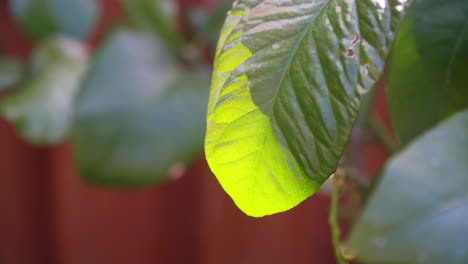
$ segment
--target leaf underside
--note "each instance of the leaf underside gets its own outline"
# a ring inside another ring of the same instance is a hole
[[[468,179],[467,175],[468,167],[468,111],[465,110],[445,121],[411,143],[399,154],[388,162],[381,176],[382,179],[368,203],[361,217],[353,229],[348,244],[356,253],[358,258],[368,263],[412,264],[416,263],[435,264],[445,263],[458,264],[468,263],[468,245],[467,241],[468,231]]]
[[[258,217],[290,209],[314,193],[327,178],[335,171],[349,137],[362,97],[383,71],[384,62],[407,5],[412,1],[371,1],[334,1],[328,0],[306,1],[236,1],[226,19],[217,47],[207,118],[207,133],[205,141],[205,151],[209,165],[223,187],[242,211],[249,215]]]

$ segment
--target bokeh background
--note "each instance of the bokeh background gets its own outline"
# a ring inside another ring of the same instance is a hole
[[[20,139],[11,124],[5,120],[0,120],[0,264],[33,264],[49,263],[54,264],[111,263],[115,264],[134,263],[204,263],[209,264],[228,263],[305,263],[326,264],[335,262],[328,224],[329,196],[325,193],[314,195],[295,208],[287,212],[256,219],[244,215],[224,192],[210,171],[202,155],[188,168],[180,178],[159,186],[135,190],[120,190],[86,185],[80,177],[71,158],[71,144],[67,142],[51,147],[35,147]],[[26,61],[29,57],[34,44],[18,27],[7,8],[7,0],[0,0],[0,44],[5,54]],[[87,43],[94,48],[114,25],[125,19],[126,13],[117,0],[96,0],[102,3],[97,27]],[[355,150],[364,158],[364,165],[369,174],[376,173],[387,156],[383,148],[370,137]],[[380,85],[373,109],[385,124],[389,124],[383,89]],[[216,5],[217,0],[178,0],[180,5],[208,9]]]

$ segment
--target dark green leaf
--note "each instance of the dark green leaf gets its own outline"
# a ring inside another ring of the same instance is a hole
[[[99,50],[77,102],[76,120],[72,136],[76,162],[86,180],[99,184],[121,186],[138,186],[162,181],[168,178],[170,169],[186,166],[203,151],[204,117],[208,94],[209,81],[196,74],[181,70],[163,44],[151,35],[120,29],[112,34]]]
[[[0,91],[9,88],[20,80],[22,73],[22,64],[18,61],[14,59],[6,58],[0,58]]]
[[[468,69],[468,1],[462,0],[441,1],[437,0],[417,1],[409,12],[396,39],[389,64],[387,92],[388,102],[393,126],[402,143],[406,143],[419,134],[456,111],[468,107],[468,87],[467,83]]]
[[[332,0],[303,1],[297,0],[269,1],[246,0],[236,1],[225,22],[218,45],[207,118],[208,124],[205,148],[209,165],[226,191],[246,214],[253,216],[262,216],[290,209],[314,193],[319,187],[336,169],[350,135],[363,96],[383,71],[384,62],[406,8],[412,1],[402,0],[398,1],[362,0],[358,1]]]
[[[149,31],[154,31],[160,35],[164,40],[168,42],[169,46],[177,51],[182,47],[182,41],[183,39],[176,26],[176,1],[170,0],[120,0],[123,5],[125,6],[132,21],[139,28]]]
[[[65,34],[81,39],[86,39],[92,31],[97,19],[99,12],[99,6],[98,1],[94,0],[10,0],[10,9],[25,31],[31,36],[36,39],[40,39],[48,36],[51,34],[59,32]]]
[[[0,102],[0,113],[15,124],[22,137],[32,143],[37,144],[52,144],[59,143],[67,136],[71,123],[74,98],[78,90],[81,79],[86,69],[87,63],[87,54],[84,46],[73,40],[62,37],[54,37],[47,40],[39,45],[33,56],[32,60],[29,66],[30,76]]]
[[[232,6],[232,1],[220,1],[220,3],[216,6],[210,10],[202,9],[195,9],[191,10],[190,16],[192,23],[197,29],[198,33],[198,37],[206,43],[215,45],[219,37],[219,34],[225,20],[227,13]]]
[[[396,157],[389,161],[381,176],[381,181],[352,232],[349,242],[349,247],[353,249],[360,259],[369,263],[412,264],[416,263],[433,264],[461,264],[468,263],[468,245],[467,241],[468,233],[468,179],[467,175],[468,167],[468,111],[464,110],[414,141]]]

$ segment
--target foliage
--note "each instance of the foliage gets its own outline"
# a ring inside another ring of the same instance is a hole
[[[426,0],[417,2],[400,29],[399,34],[394,45],[394,51],[389,61],[389,74],[387,92],[390,113],[395,131],[403,143],[407,143],[426,130],[434,126],[441,120],[459,111],[468,107],[468,92],[466,80],[468,73],[468,66],[466,62],[468,57],[468,29],[467,22],[468,6],[466,1],[460,0],[452,0],[444,3],[434,0]]]
[[[202,153],[205,124],[204,120],[209,89],[209,78],[203,62],[189,62],[184,65],[179,59],[187,45],[175,23],[175,13],[172,1],[121,1],[131,14],[127,25],[117,25],[92,55],[85,42],[93,31],[100,5],[96,0],[66,0],[28,1],[10,0],[9,4],[14,17],[28,35],[38,41],[31,57],[25,66],[10,59],[2,59],[0,77],[2,89],[8,88],[0,102],[0,114],[13,123],[22,138],[35,145],[54,145],[70,137],[75,162],[84,180],[90,183],[109,186],[132,187],[165,181],[180,174],[183,169]]]
[[[21,77],[22,73],[22,67],[20,62],[13,58],[0,58],[0,91],[9,88],[17,83]]]
[[[466,263],[468,259],[468,245],[462,242],[466,237],[468,230],[466,219],[468,212],[468,177],[463,172],[468,171],[466,160],[468,156],[468,110],[464,110],[438,125],[412,142],[403,150],[388,162],[381,175],[382,179],[368,203],[361,217],[355,226],[348,242],[357,255],[367,262],[372,263]]]
[[[357,114],[362,96],[373,85],[373,79],[383,71],[384,60],[405,9],[399,1],[393,1],[390,6],[382,6],[376,1],[354,1],[282,1],[278,6],[266,1],[237,2],[227,17],[218,45],[207,117],[206,156],[211,168],[226,191],[247,215],[261,216],[287,210],[313,194],[326,179],[335,172],[348,140]],[[382,16],[382,22],[371,19]]]
[[[172,19],[175,17],[176,13],[175,1],[153,0],[119,0],[126,7],[132,24],[142,29],[149,31],[154,31],[164,39],[166,40],[170,47],[174,48],[176,51],[182,47],[183,43],[183,37],[177,29],[176,25]]]
[[[97,183],[124,186],[142,185],[164,180],[173,166],[186,166],[200,153],[204,131],[204,119],[209,83],[205,75],[182,69],[165,45],[151,34],[131,31],[127,29],[118,29],[104,42],[96,55],[76,101],[75,123],[72,138],[76,163],[86,179]]]
[[[376,263],[467,263],[467,209],[468,91],[465,77],[468,73],[468,0],[406,0],[236,0],[227,14],[215,51],[210,50],[213,34],[218,29],[226,7],[222,4],[208,15],[186,8],[182,9],[172,0],[121,0],[129,15],[128,23],[113,30],[92,55],[83,42],[92,32],[99,6],[98,2],[70,0],[24,1],[10,0],[10,7],[20,25],[38,44],[31,59],[24,65],[10,58],[0,60],[0,89],[4,89],[0,104],[0,113],[14,123],[23,138],[34,144],[58,144],[70,135],[75,161],[84,179],[91,183],[107,186],[132,187],[164,182],[177,169],[185,167],[201,153],[205,134],[205,154],[210,167],[223,187],[240,209],[248,215],[258,217],[289,210],[313,194],[334,174],[330,220],[337,261],[346,264],[345,257]],[[369,130],[383,140],[382,144],[397,151],[369,185],[356,162],[358,139]],[[366,203],[346,243],[341,243],[338,219],[340,189],[350,189]],[[388,72],[385,81],[388,106],[395,134],[403,144],[399,145],[370,113],[376,83],[382,76],[386,65]],[[204,71],[212,51],[215,56],[210,92]],[[193,28],[175,22],[180,13],[195,24]],[[71,13],[63,10],[71,5],[77,8]]]
[[[79,88],[80,82],[86,70],[87,64],[87,56],[85,48],[82,44],[66,37],[55,36],[43,41],[36,49],[31,59],[27,75],[16,88],[5,99],[0,102],[0,113],[16,125],[21,135],[32,143],[42,145],[60,142],[67,136],[73,115],[73,99]]]
[[[432,0],[400,1],[280,1],[235,1],[225,22],[217,48],[207,118],[207,132],[205,147],[208,163],[223,187],[242,211],[251,216],[261,216],[287,210],[311,195],[337,168],[340,160],[346,163],[354,159],[343,155],[363,97],[381,76],[386,58],[398,32],[388,67],[387,90],[390,113],[398,135],[405,144],[417,139],[390,161],[383,173],[361,219],[357,223],[345,252],[347,256],[379,263],[467,263],[466,246],[457,244],[468,234],[462,219],[467,216],[466,205],[466,149],[466,111],[444,122],[452,114],[467,108],[466,78],[468,42],[468,1],[458,0],[445,2]],[[336,238],[339,233],[333,209],[330,222]],[[417,136],[441,122],[439,126],[422,138]],[[338,262],[345,263],[341,257],[339,241],[336,245]],[[359,182],[355,175],[347,174],[351,181]],[[338,200],[334,197],[332,209]],[[436,165],[429,163],[437,158]]]
[[[46,38],[50,35],[56,33],[63,33],[81,39],[86,39],[91,34],[95,24],[100,10],[97,1],[91,0],[9,0],[10,9],[25,31],[32,37],[36,39],[41,39]]]

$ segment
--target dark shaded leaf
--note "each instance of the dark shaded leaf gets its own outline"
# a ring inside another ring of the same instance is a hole
[[[195,9],[191,10],[190,16],[192,23],[197,29],[198,33],[198,37],[206,43],[216,45],[216,41],[218,40],[220,32],[226,17],[227,13],[232,7],[232,1],[227,0],[221,1],[213,8],[209,10],[203,9]]]
[[[86,180],[97,184],[119,186],[139,186],[166,180],[171,169],[186,166],[203,151],[204,117],[208,93],[209,81],[203,78],[201,74],[190,73],[180,69],[165,46],[151,35],[120,29],[113,33],[98,51],[88,76],[77,101],[76,121],[73,131],[73,149],[76,162]]]
[[[86,39],[92,31],[98,17],[100,6],[99,1],[93,0],[10,0],[10,8],[15,17],[27,33],[35,39],[40,39],[48,36],[54,33],[61,33],[72,36],[79,39]]]
[[[464,110],[439,125],[414,141],[402,152],[388,162],[383,172],[381,181],[367,205],[361,217],[353,229],[349,241],[349,247],[353,249],[360,260],[370,263],[413,264],[415,263],[434,264],[446,263],[451,264],[461,264],[468,263],[468,244],[466,240],[468,236],[468,162],[468,111]]]
[[[441,1],[437,0],[426,0],[417,2],[410,10],[395,41],[389,65],[387,83],[387,97],[393,126],[397,135],[403,143],[407,143],[416,136],[458,110],[468,108],[468,87],[467,83],[468,69],[468,1],[462,0]]]
[[[22,73],[23,70],[21,62],[17,60],[9,58],[0,58],[0,91],[9,88],[20,80]]]
[[[176,26],[176,1],[168,0],[119,0],[126,8],[132,22],[141,29],[158,33],[158,35],[168,43],[169,47],[177,51],[182,47],[183,39]]]

